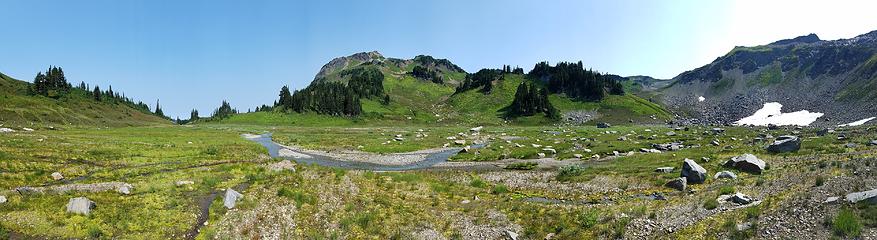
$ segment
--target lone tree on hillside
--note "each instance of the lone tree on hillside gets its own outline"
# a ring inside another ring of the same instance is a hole
[[[156,106],[154,114],[161,117],[165,117],[159,103],[159,99],[158,101],[157,99]]]
[[[93,91],[93,97],[95,101],[101,101],[101,92],[99,86],[96,85]]]
[[[193,109],[190,114],[189,122],[190,121],[194,121],[199,119],[199,114],[197,110],[198,109]]]

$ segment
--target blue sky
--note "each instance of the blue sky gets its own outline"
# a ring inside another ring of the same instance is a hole
[[[30,82],[36,73],[51,65],[63,66],[70,82],[83,81],[103,87],[109,85],[151,105],[159,98],[166,114],[185,118],[193,107],[206,116],[224,99],[240,110],[274,102],[280,86],[289,85],[295,89],[305,87],[322,65],[333,58],[358,52],[377,50],[387,57],[408,58],[422,54],[448,59],[469,71],[509,64],[530,68],[538,61],[582,61],[592,69],[622,75],[648,75],[661,78],[671,78],[680,73],[708,63],[738,45],[751,46],[815,32],[824,39],[848,38],[877,29],[877,20],[870,11],[877,8],[874,1],[832,1],[831,5],[818,1],[690,1],[680,0],[658,1],[634,0],[606,1],[301,1],[115,1],[16,1],[0,0],[3,12],[0,16],[0,72]]]

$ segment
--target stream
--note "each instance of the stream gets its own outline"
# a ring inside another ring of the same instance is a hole
[[[438,152],[428,154],[424,160],[416,162],[400,165],[387,165],[364,162],[340,160],[332,157],[314,154],[309,154],[297,152],[311,157],[309,158],[283,157],[279,156],[279,151],[285,148],[271,139],[272,133],[266,133],[254,138],[245,138],[258,143],[267,148],[270,156],[276,158],[282,158],[295,161],[300,164],[314,164],[322,166],[350,169],[368,170],[377,171],[400,171],[422,169],[430,168],[439,163],[445,162],[451,157],[457,154],[462,148],[452,148]],[[486,143],[470,145],[474,149],[484,147]]]

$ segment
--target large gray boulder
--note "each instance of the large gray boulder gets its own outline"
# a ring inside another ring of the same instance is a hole
[[[87,215],[89,215],[91,210],[96,207],[96,204],[92,201],[85,197],[79,197],[70,199],[66,207],[68,213]]]
[[[744,154],[739,156],[733,157],[729,160],[724,163],[724,167],[732,168],[743,171],[755,174],[761,174],[766,166],[765,162],[754,155],[750,154]]]
[[[666,185],[664,186],[681,191],[684,191],[687,187],[687,182],[686,178],[682,177],[671,180],[665,184]]]
[[[703,183],[706,179],[707,174],[707,170],[700,166],[693,160],[689,159],[685,159],[683,162],[681,174],[680,176],[686,178],[687,182],[692,184],[696,184]]]
[[[774,142],[767,147],[767,151],[774,153],[781,153],[798,151],[800,149],[801,141],[798,137],[789,135],[783,135],[785,136],[780,136],[776,138]]]
[[[243,195],[236,191],[230,188],[228,188],[224,196],[224,205],[227,209],[231,209],[235,207],[238,200],[244,197],[243,196]]]
[[[612,126],[609,123],[601,122],[596,125],[597,128],[609,128]]]
[[[860,192],[852,193],[846,195],[846,200],[852,203],[855,203],[864,201],[873,204],[877,204],[877,189],[872,189],[872,190]]]
[[[0,195],[0,204],[6,203],[7,201],[7,200],[6,196]]]

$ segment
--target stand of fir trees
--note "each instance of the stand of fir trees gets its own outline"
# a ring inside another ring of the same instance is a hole
[[[560,117],[559,111],[551,104],[548,98],[549,92],[544,88],[540,88],[534,84],[530,84],[525,82],[520,84],[516,91],[515,96],[511,105],[507,107],[507,117],[532,116],[539,113],[544,113],[547,118],[554,119],[559,119]]]
[[[427,80],[435,83],[442,84],[443,80],[441,76],[439,75],[437,71],[434,71],[427,68],[418,65],[413,68],[413,70],[409,73],[414,77],[420,79]]]
[[[314,112],[320,114],[346,116],[356,116],[362,113],[361,102],[360,98],[366,98],[381,97],[382,103],[389,104],[389,96],[383,93],[383,83],[384,75],[378,69],[372,68],[356,68],[341,72],[342,77],[349,76],[349,80],[347,84],[336,82],[325,82],[313,83],[304,89],[298,90],[291,94],[286,86],[282,87],[279,95],[279,99],[275,106],[284,110],[288,110],[298,112]]]
[[[63,71],[61,67],[50,66],[45,73],[39,72],[35,78],[31,90],[33,94],[54,98],[58,98],[65,94],[67,94],[72,87],[67,81]]]
[[[570,98],[587,101],[601,101],[607,94],[620,95],[624,94],[623,86],[609,75],[605,75],[591,70],[584,70],[581,60],[577,63],[572,63],[562,62],[552,67],[546,62],[539,62],[528,74],[529,77],[547,82],[547,86],[550,93],[563,93]]]
[[[222,119],[228,118],[232,115],[237,113],[237,110],[233,109],[227,101],[223,100],[220,107],[214,110],[213,115],[212,113],[212,118],[217,120]],[[197,114],[197,110],[193,112]]]
[[[63,69],[60,67],[50,66],[45,73],[38,71],[33,83],[29,85],[29,93],[33,95],[39,95],[61,100],[67,96],[79,96],[99,102],[114,104],[122,104],[145,113],[152,114],[148,106],[142,102],[136,102],[132,99],[127,97],[122,93],[117,91],[115,93],[110,85],[107,91],[102,91],[98,85],[92,88],[82,80],[78,86],[74,86],[67,82]]]
[[[492,91],[492,81],[497,80],[501,80],[503,76],[503,70],[497,69],[482,69],[477,72],[473,74],[467,74],[464,80],[456,89],[455,94],[459,93],[473,89],[478,89],[483,93],[488,93]]]

